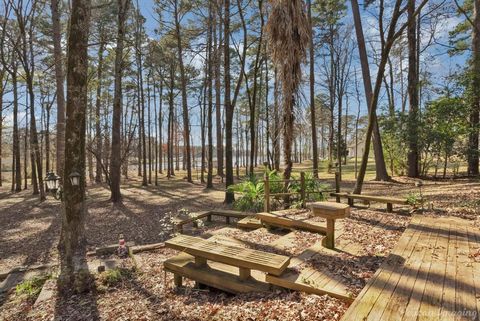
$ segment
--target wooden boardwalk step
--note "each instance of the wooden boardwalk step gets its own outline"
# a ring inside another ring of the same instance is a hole
[[[226,245],[195,237],[185,235],[181,235],[165,242],[166,246],[177,250],[185,252],[194,256],[204,258],[213,261],[243,268],[257,270],[277,275],[281,275],[288,265],[290,261],[290,257],[260,251],[233,246]]]

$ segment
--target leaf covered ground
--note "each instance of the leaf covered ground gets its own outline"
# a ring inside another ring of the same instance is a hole
[[[266,294],[230,295],[215,291],[195,290],[192,282],[185,282],[186,289],[173,290],[172,274],[163,272],[162,263],[177,252],[166,249],[137,254],[143,264],[141,271],[134,270],[133,265],[127,263],[125,268],[133,271],[126,277],[105,286],[101,276],[97,276],[95,290],[87,294],[61,298],[56,296],[34,307],[34,298],[26,298],[12,291],[0,296],[0,320],[286,320],[339,320],[348,307],[345,303],[334,298],[280,290]],[[88,216],[86,223],[86,232],[89,249],[118,242],[118,234],[123,234],[127,241],[142,244],[163,242],[173,234],[171,220],[183,209],[194,212],[223,206],[223,194],[221,184],[215,190],[206,190],[200,185],[191,185],[181,181],[162,181],[159,187],[139,188],[139,182],[134,181],[129,185],[124,185],[124,206],[112,206],[108,201],[108,191],[102,186],[89,187]],[[57,259],[57,245],[60,228],[59,214],[60,203],[50,199],[40,205],[28,190],[18,194],[12,194],[3,186],[0,196],[0,273],[21,265],[28,266],[55,263]],[[344,234],[339,237],[342,241],[355,240],[361,256],[355,258],[346,253],[330,260],[313,259],[306,264],[335,271],[347,279],[353,294],[358,293],[396,243],[409,221],[408,210],[404,209],[388,215],[383,205],[373,205],[369,208],[360,204],[360,208],[353,208],[351,217],[344,221]],[[451,181],[427,181],[421,190],[428,202],[433,202],[434,211],[429,215],[454,215],[473,220],[478,226],[480,182],[460,179]],[[225,230],[224,220],[218,219],[211,225],[202,225],[198,228],[191,228],[185,232],[197,235],[226,231],[225,235],[243,241],[248,241],[251,247],[266,250],[270,244],[283,236],[285,232],[264,233],[260,231]],[[419,193],[411,181],[404,180],[394,183],[370,183],[366,185],[365,193],[406,197],[409,193]],[[297,232],[294,243],[280,252],[294,256],[320,239],[314,233]],[[346,182],[345,189],[349,190],[353,182]]]

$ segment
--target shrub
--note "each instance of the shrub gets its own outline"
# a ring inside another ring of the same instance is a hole
[[[101,274],[99,279],[102,284],[108,286],[112,287],[132,277],[133,273],[133,271],[129,269],[123,268],[117,268],[109,270],[108,270]]]
[[[260,181],[254,176],[250,176],[247,180],[237,184],[229,186],[228,189],[231,192],[235,192],[241,194],[239,198],[234,202],[234,208],[241,211],[252,211],[256,212],[261,210],[263,208],[264,200],[264,183]]]
[[[412,206],[416,207],[421,204],[422,204],[423,200],[421,195],[418,193],[410,193],[409,195],[408,193],[406,200],[407,204],[411,205]]]
[[[43,275],[41,276],[37,276],[30,279],[24,281],[16,286],[15,293],[20,296],[24,294],[27,298],[31,298],[35,297],[39,295],[44,284],[50,277],[50,275]]]

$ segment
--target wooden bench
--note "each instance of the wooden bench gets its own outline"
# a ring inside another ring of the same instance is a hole
[[[340,198],[347,198],[349,205],[353,206],[355,199],[361,200],[369,202],[373,202],[386,203],[387,205],[387,212],[393,212],[393,204],[404,205],[409,205],[406,199],[395,198],[391,197],[386,197],[367,195],[356,194],[344,193],[331,193],[330,195],[337,198],[338,203]]]
[[[192,213],[189,217],[183,219],[175,218],[171,221],[173,221],[174,231],[179,233],[183,233],[183,226],[189,223],[192,223],[198,220],[205,218],[207,222],[212,222],[212,215],[221,216],[225,217],[226,221],[226,224],[230,224],[230,218],[243,219],[251,215],[251,214],[236,211],[220,209],[215,209],[213,210],[200,212],[196,213]]]
[[[268,273],[277,276],[281,275],[288,266],[290,262],[290,258],[286,256],[228,245],[223,244],[213,241],[206,240],[201,238],[184,235],[180,235],[165,242],[166,247],[181,251],[194,256],[195,260],[195,265],[200,268],[205,266],[208,260],[234,266],[239,268],[239,276],[240,280],[245,281],[249,279],[251,275],[251,270],[256,270]],[[175,286],[180,286],[182,281],[182,276],[178,273],[174,273]]]
[[[342,204],[333,202],[316,202],[311,205],[312,211],[314,216],[318,216],[326,219],[327,223],[326,235],[325,242],[325,246],[330,249],[334,249],[335,219],[345,218],[350,215],[350,206],[346,204]]]

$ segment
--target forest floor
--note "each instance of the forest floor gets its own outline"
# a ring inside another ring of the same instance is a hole
[[[177,252],[167,249],[137,254],[145,264],[141,273],[132,273],[125,277],[120,277],[114,285],[97,276],[96,290],[86,294],[65,298],[55,297],[37,306],[32,305],[36,296],[27,296],[11,291],[0,298],[0,320],[231,320],[339,320],[348,305],[334,298],[280,290],[273,293],[231,296],[223,293],[194,290],[188,282],[186,289],[174,290],[171,274],[163,271],[162,262]],[[137,245],[162,242],[173,235],[171,220],[182,208],[192,212],[224,207],[222,203],[224,198],[223,185],[217,180],[214,189],[208,190],[199,184],[189,184],[181,180],[160,180],[159,186],[140,187],[140,181],[134,178],[122,187],[124,199],[122,206],[114,206],[108,201],[109,193],[105,186],[89,186],[88,191],[88,216],[85,223],[88,249],[117,243],[119,234],[123,234],[127,242],[133,242]],[[9,186],[2,186],[0,190],[0,273],[18,266],[31,266],[41,264],[55,264],[58,259],[57,247],[60,231],[60,203],[49,197],[48,201],[41,203],[27,190],[17,194],[10,193]],[[452,215],[470,219],[476,227],[480,227],[480,184],[478,180],[457,179],[453,180],[425,180],[422,192],[428,202],[433,202],[434,209],[428,215]],[[352,216],[358,219],[350,227],[351,238],[358,237],[357,231],[367,231],[370,223],[388,218],[397,228],[381,237],[368,234],[358,240],[374,258],[387,255],[409,221],[408,211],[402,210],[387,215],[383,204],[372,204],[371,208],[357,207],[352,210]],[[405,197],[410,194],[419,192],[413,181],[405,178],[396,178],[396,182],[366,182],[364,193]],[[360,287],[371,276],[380,262],[376,262],[363,274],[358,276]],[[275,235],[258,234],[258,239],[249,239],[260,244],[275,240]],[[347,191],[353,187],[354,181],[348,177],[341,185]],[[223,224],[217,223],[202,230],[221,228]],[[312,237],[305,237],[306,243],[312,242]],[[131,262],[125,262],[125,268],[130,268]],[[308,245],[297,244],[297,249]],[[236,237],[246,237],[239,232]]]

